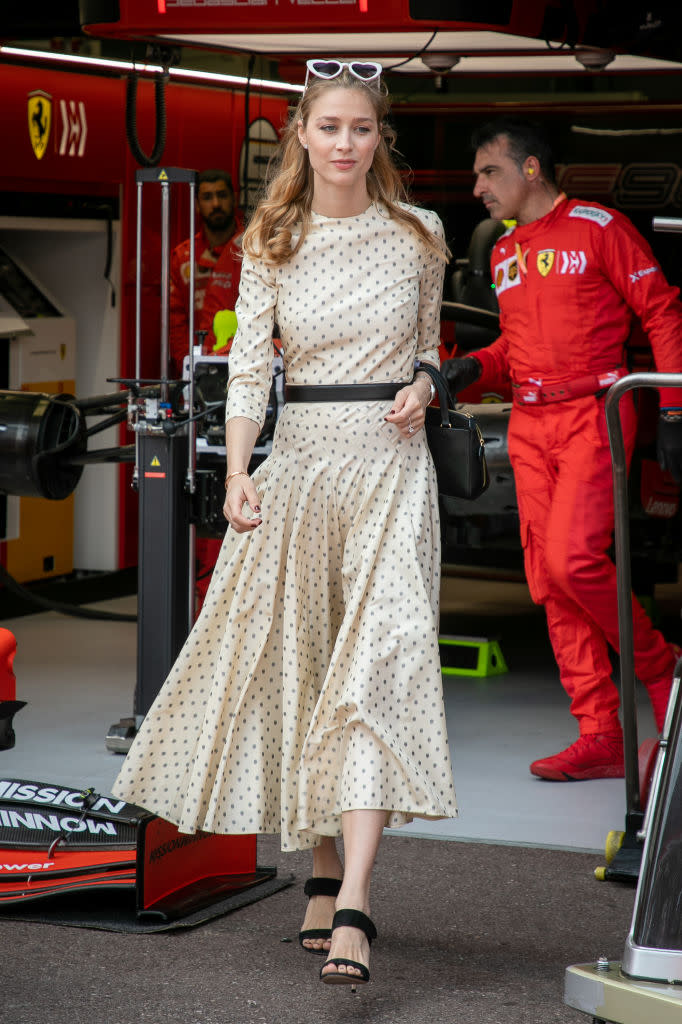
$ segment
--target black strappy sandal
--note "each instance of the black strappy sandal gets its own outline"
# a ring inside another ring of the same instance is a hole
[[[304,886],[304,894],[309,898],[316,896],[325,896],[337,898],[342,883],[340,879],[320,877],[312,877],[307,880]],[[324,956],[328,955],[328,950],[308,947],[303,945],[304,940],[317,939],[327,940],[331,938],[331,928],[308,929],[299,932],[299,943],[306,952]]]
[[[359,984],[366,984],[370,979],[370,972],[366,966],[358,962],[342,957],[336,957],[327,960],[320,972],[321,981],[326,984],[347,985],[354,987]],[[361,911],[350,909],[341,909],[335,913],[332,924],[332,931],[338,927],[347,926],[357,928],[363,931],[370,945],[373,939],[377,937],[377,931],[371,919]],[[321,973],[328,964],[351,966],[361,972],[359,975],[351,975],[337,972]]]

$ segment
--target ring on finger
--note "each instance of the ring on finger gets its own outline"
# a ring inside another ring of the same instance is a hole
[[[408,427],[407,429],[409,434],[413,434],[415,429],[412,424],[411,419],[411,417],[408,417]]]

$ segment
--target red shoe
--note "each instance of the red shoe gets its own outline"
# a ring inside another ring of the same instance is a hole
[[[530,765],[531,773],[541,778],[554,781],[573,781],[606,778],[624,778],[624,763],[623,740],[621,735],[584,734],[565,750],[555,755],[536,761]]]

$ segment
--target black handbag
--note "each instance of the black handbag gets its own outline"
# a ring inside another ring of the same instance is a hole
[[[426,436],[436,470],[439,493],[447,497],[474,500],[488,489],[490,480],[485,457],[485,442],[475,417],[468,413],[456,411],[445,379],[439,370],[429,364],[418,362],[415,369],[427,373],[436,387],[440,408],[430,407],[426,409],[425,428]]]

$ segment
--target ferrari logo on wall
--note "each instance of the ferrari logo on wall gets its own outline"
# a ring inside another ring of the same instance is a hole
[[[37,90],[28,95],[28,123],[30,140],[35,156],[39,161],[43,156],[47,147],[50,134],[52,115],[52,102],[50,94]]]
[[[545,278],[550,272],[554,264],[555,254],[555,250],[545,250],[538,252],[536,264],[539,272]]]
[[[80,157],[84,155],[87,136],[87,121],[84,101],[60,99],[59,104],[61,119],[62,129],[59,147],[59,155],[75,156]]]

